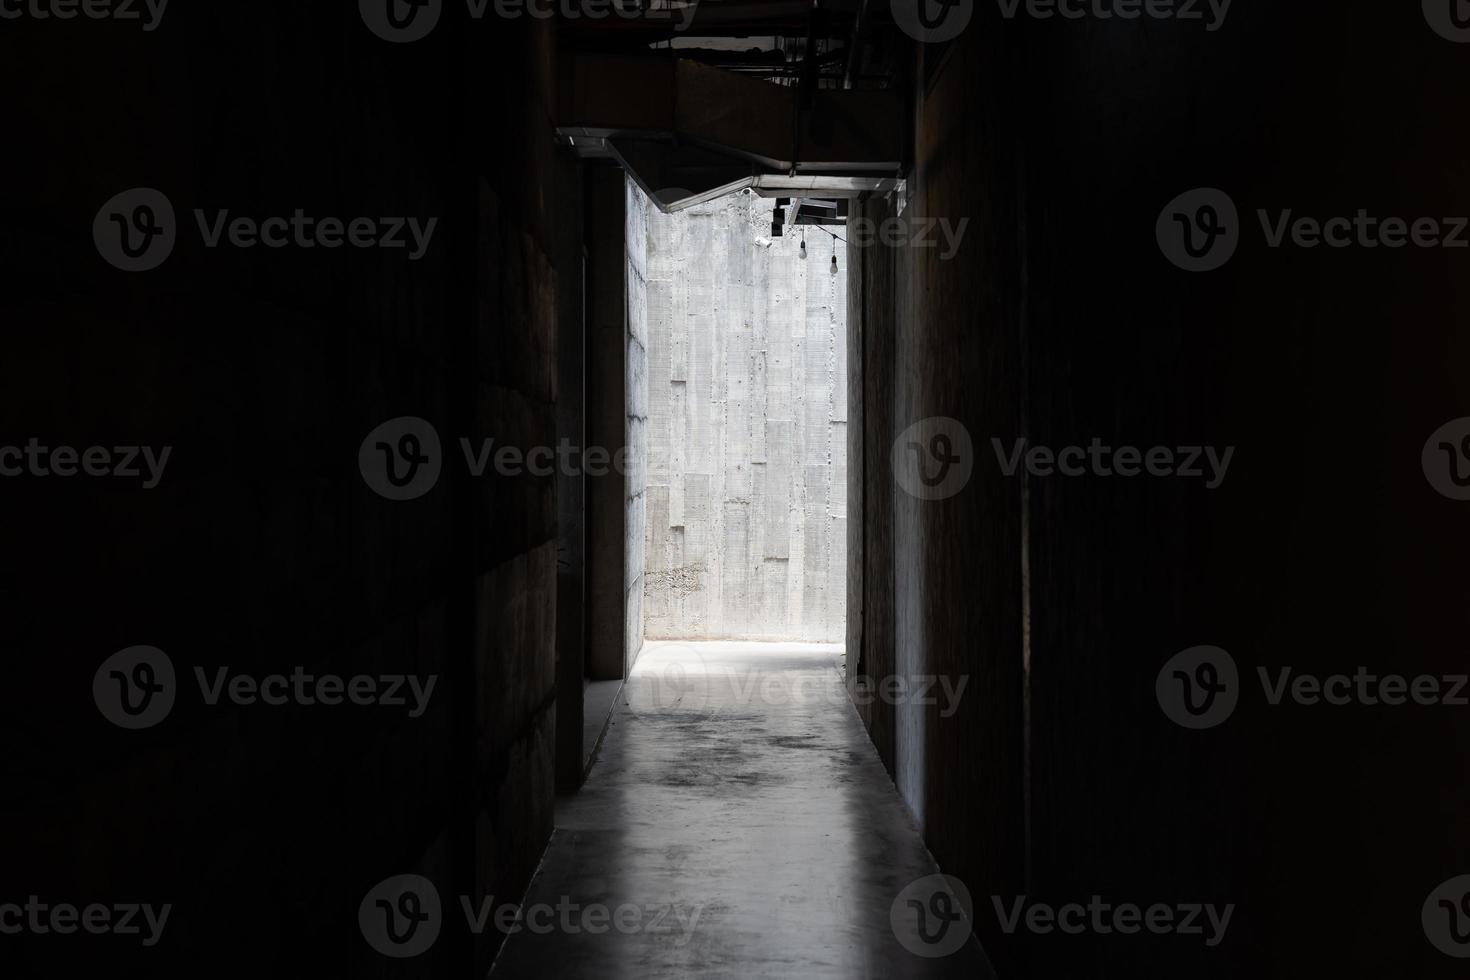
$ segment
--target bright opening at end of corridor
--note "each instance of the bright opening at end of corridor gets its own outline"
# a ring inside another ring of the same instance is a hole
[[[747,640],[840,643],[844,640],[847,542],[846,483],[848,405],[846,331],[847,258],[842,224],[783,223],[775,229],[778,201],[744,191],[667,215],[642,198],[646,216],[647,419],[642,614],[645,640]]]

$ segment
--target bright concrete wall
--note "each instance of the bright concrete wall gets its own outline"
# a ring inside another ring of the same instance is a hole
[[[626,321],[625,388],[627,395],[625,505],[626,516],[625,583],[625,610],[624,674],[631,668],[644,642],[643,596],[645,563],[648,400],[648,322],[647,249],[650,213],[658,213],[632,179],[625,179],[626,208]]]
[[[644,586],[644,618],[647,638],[746,638],[843,642],[844,636],[846,537],[846,258],[844,245],[818,228],[806,228],[807,258],[799,258],[801,228],[771,240],[773,201],[741,193],[669,217],[650,207],[647,243],[648,377],[647,529]]]

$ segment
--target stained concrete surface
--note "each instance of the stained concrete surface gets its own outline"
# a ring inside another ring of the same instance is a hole
[[[560,928],[539,935],[523,929],[509,937],[491,975],[497,978],[746,978],[987,977],[994,975],[973,937],[952,956],[925,959],[907,950],[890,920],[890,911],[905,885],[937,872],[843,689],[839,668],[842,646],[810,644],[649,642],[624,689],[594,770],[580,793],[560,800],[554,838],[522,906],[671,908],[658,930],[593,932]],[[915,921],[899,916],[905,942],[914,943]]]
[[[584,707],[581,748],[581,766],[587,766],[605,734],[614,704],[623,682],[619,680],[586,682],[584,686]]]

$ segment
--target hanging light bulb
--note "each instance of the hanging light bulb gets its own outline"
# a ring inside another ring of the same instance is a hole
[[[804,233],[801,241],[799,253],[801,258],[805,259],[807,255],[805,242]]]
[[[830,268],[830,272],[835,275],[838,271],[838,264],[835,251],[831,258]]]

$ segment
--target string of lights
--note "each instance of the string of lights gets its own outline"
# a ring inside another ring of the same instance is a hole
[[[841,241],[846,246],[846,240],[819,225],[810,226],[827,234],[837,241]],[[805,226],[803,226],[799,254],[803,260],[807,257],[805,238]],[[831,260],[831,272],[836,273],[838,270],[837,258],[834,250]]]

